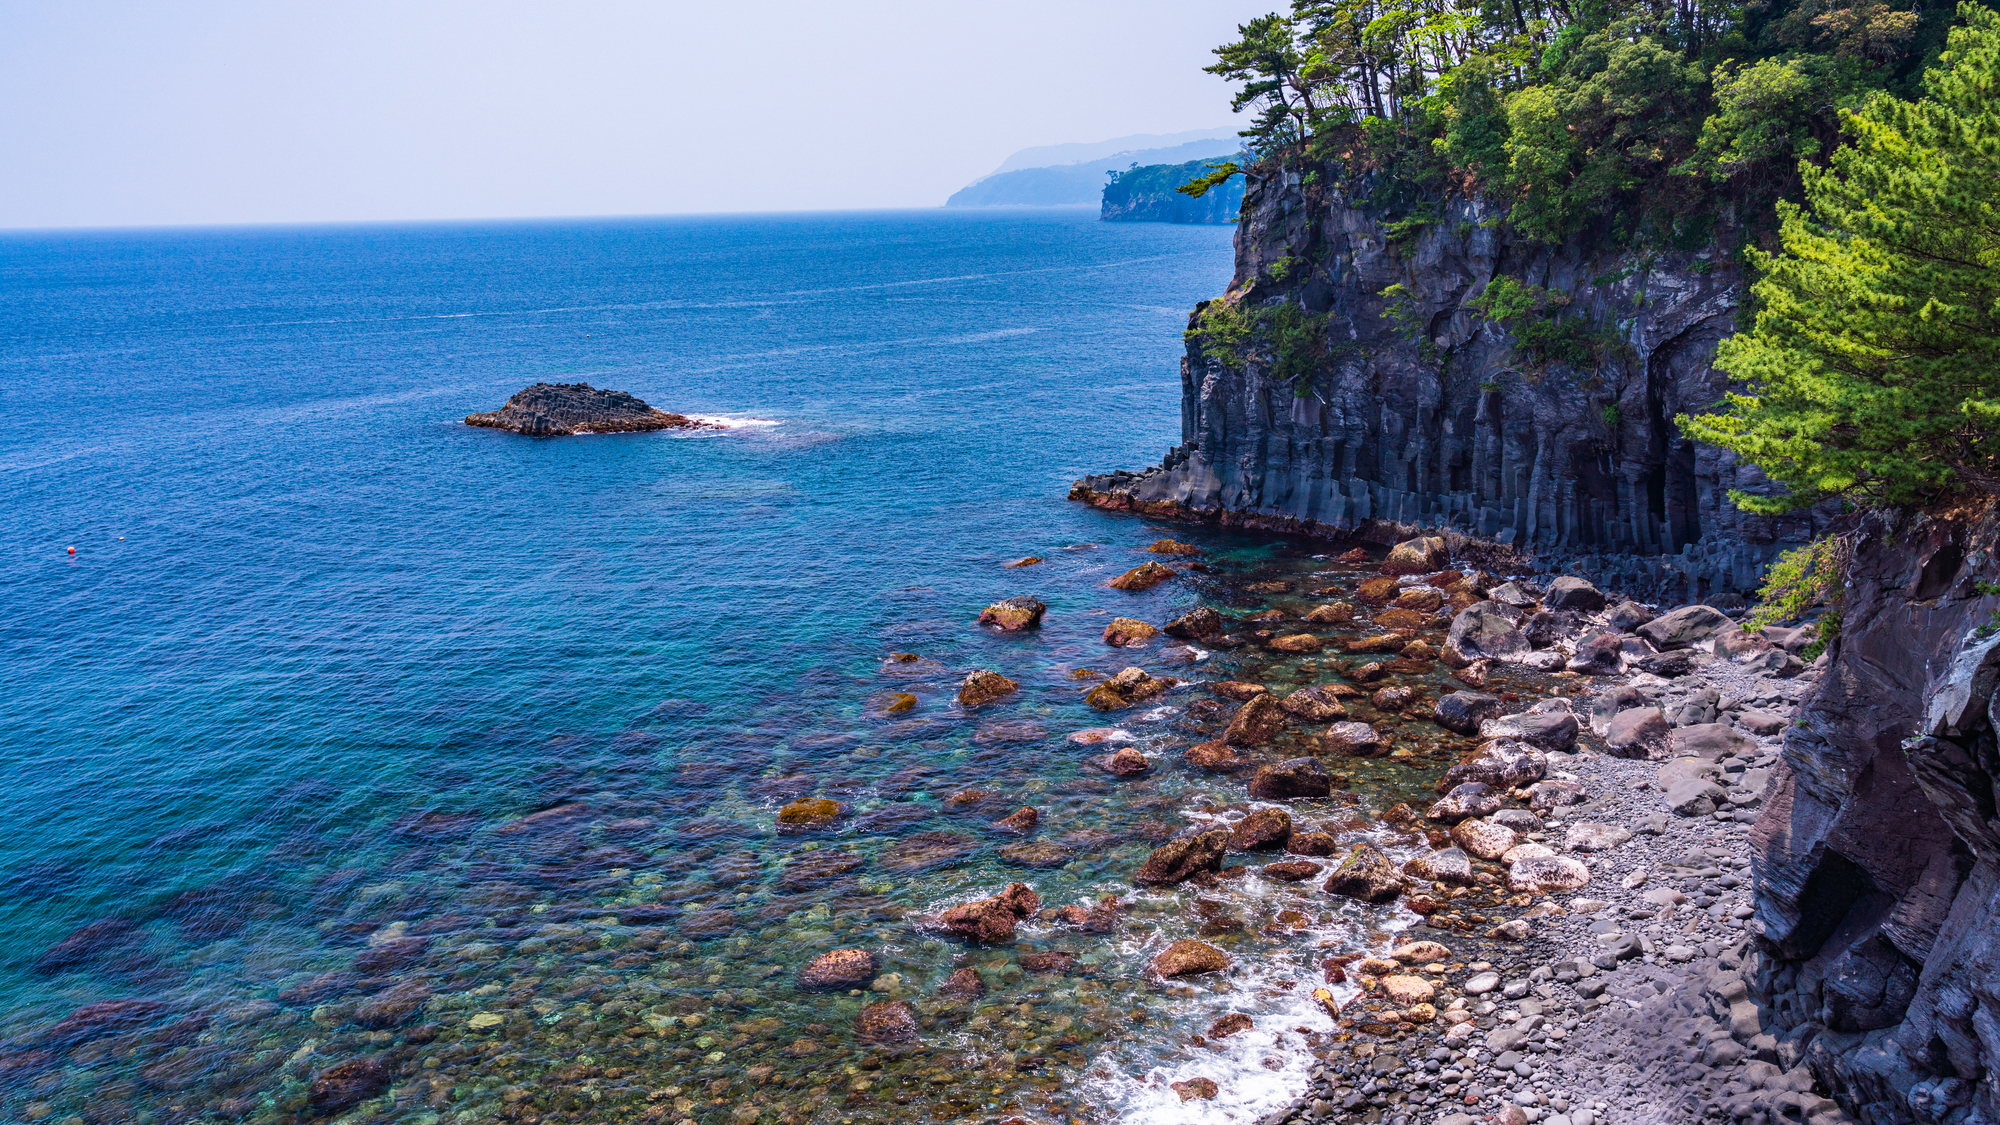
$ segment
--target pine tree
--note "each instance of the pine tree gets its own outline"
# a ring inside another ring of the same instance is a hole
[[[1722,343],[1716,363],[1743,385],[1718,412],[1677,419],[1685,434],[1731,449],[1788,488],[1782,497],[1731,495],[1746,510],[1778,513],[1834,496],[1890,506],[1935,503],[1970,489],[2000,493],[2000,14],[1968,2],[1938,64],[1925,77],[1923,98],[1913,103],[1879,93],[1841,122],[1854,143],[1836,151],[1825,169],[1802,164],[1806,206],[1780,204],[1782,252],[1750,255],[1762,276],[1753,289],[1759,305],[1754,328]]]

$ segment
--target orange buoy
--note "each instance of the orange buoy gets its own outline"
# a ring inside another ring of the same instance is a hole
[[[76,553],[76,549],[72,546],[67,548],[69,555],[74,556]]]

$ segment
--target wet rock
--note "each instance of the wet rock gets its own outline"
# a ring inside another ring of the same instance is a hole
[[[855,1020],[855,1033],[858,1040],[873,1043],[909,1042],[918,1038],[919,1026],[915,1010],[907,1001],[887,1000],[869,1004],[862,1008]]]
[[[1177,576],[1176,572],[1162,564],[1150,561],[1124,573],[1109,583],[1112,588],[1130,592],[1138,592],[1147,590]]]
[[[1244,1013],[1232,1012],[1213,1020],[1205,1033],[1209,1039],[1222,1039],[1239,1032],[1252,1029],[1255,1025],[1252,1017]]]
[[[314,1075],[309,1088],[308,1104],[315,1113],[325,1115],[341,1113],[383,1092],[390,1085],[391,1073],[381,1060],[373,1057],[360,1057],[341,1062]]]
[[[1718,609],[1704,605],[1690,605],[1672,611],[1636,628],[1635,632],[1662,652],[1689,648],[1726,630],[1736,628],[1734,621]]]
[[[982,669],[969,673],[961,684],[957,696],[959,703],[966,707],[976,707],[993,702],[1017,691],[1018,683],[996,672]]]
[[[798,981],[801,988],[820,990],[844,990],[864,986],[875,978],[879,970],[879,961],[875,954],[866,950],[848,948],[829,951],[814,958],[798,973]]]
[[[1151,770],[1151,763],[1144,753],[1134,747],[1127,746],[1121,748],[1112,754],[1097,760],[1098,767],[1115,777],[1126,778],[1142,776]]]
[[[1221,949],[1199,941],[1184,939],[1173,942],[1153,959],[1151,966],[1154,973],[1164,978],[1175,978],[1224,971],[1232,961]]]
[[[1535,606],[1539,603],[1539,598],[1520,583],[1511,581],[1493,588],[1489,595],[1490,600],[1512,608],[1523,609]]]
[[[1579,728],[1575,716],[1561,699],[1550,699],[1537,704],[1525,712],[1481,723],[1480,737],[1484,739],[1508,739],[1525,743],[1545,752],[1564,752],[1575,746]]]
[[[1502,716],[1505,705],[1498,696],[1468,691],[1459,691],[1443,696],[1436,705],[1436,719],[1439,725],[1461,734],[1470,735],[1478,731],[1481,722]]]
[[[807,798],[791,802],[782,807],[777,815],[776,821],[781,831],[801,831],[828,826],[839,820],[845,810],[839,802],[822,798]]]
[[[941,998],[963,1002],[975,1001],[985,996],[987,991],[986,985],[976,970],[970,967],[954,970],[938,988],[937,995]]]
[[[1264,685],[1238,681],[1221,681],[1205,685],[1209,691],[1224,698],[1240,702],[1245,702],[1270,693]]]
[[[1353,757],[1379,757],[1387,754],[1391,748],[1387,740],[1370,724],[1359,722],[1342,722],[1331,725],[1322,741],[1326,751]]]
[[[1264,865],[1260,870],[1263,877],[1282,882],[1299,882],[1315,878],[1323,869],[1322,865],[1306,860],[1293,860],[1276,862]]]
[[[1535,814],[1546,814],[1554,809],[1584,802],[1588,796],[1584,786],[1576,782],[1560,780],[1546,780],[1529,787],[1529,807]]]
[[[998,895],[948,908],[940,917],[940,925],[949,933],[974,942],[995,943],[1012,940],[1017,923],[1040,909],[1040,897],[1024,883],[1011,883]]]
[[[1399,631],[1346,641],[1342,646],[1346,652],[1354,654],[1381,654],[1398,652],[1410,642],[1409,633]]]
[[[1317,636],[1310,634],[1291,634],[1272,638],[1265,645],[1273,651],[1290,654],[1307,654],[1319,652],[1324,646],[1324,642]]]
[[[1371,695],[1370,704],[1379,711],[1394,713],[1402,711],[1412,706],[1416,698],[1415,690],[1408,687],[1392,687],[1378,690]]]
[[[1605,739],[1608,752],[1613,756],[1622,758],[1660,760],[1669,754],[1672,729],[1658,707],[1644,706],[1622,711],[1613,716],[1605,730]]]
[[[1539,750],[1510,739],[1499,739],[1480,744],[1477,757],[1456,764],[1449,769],[1439,784],[1440,793],[1447,793],[1457,786],[1469,782],[1480,782],[1502,791],[1533,783],[1546,775],[1547,759]]]
[[[1112,741],[1123,733],[1116,727],[1099,727],[1097,728],[1088,728],[1074,732],[1067,736],[1067,741],[1077,745],[1088,746],[1096,746]]]
[[[1231,719],[1222,739],[1231,746],[1245,747],[1261,745],[1272,741],[1283,728],[1285,717],[1282,707],[1267,694],[1250,699],[1241,705]]]
[[[1232,850],[1245,851],[1273,849],[1282,847],[1292,834],[1293,822],[1290,813],[1283,809],[1266,808],[1255,810],[1230,829],[1229,846]]]
[[[433,994],[432,989],[421,981],[412,980],[399,983],[371,996],[355,1009],[354,1021],[364,1027],[383,1029],[399,1026],[411,1019]]]
[[[1436,994],[1436,987],[1424,978],[1410,975],[1395,974],[1381,978],[1379,985],[1385,997],[1398,1006],[1403,1007],[1429,1002]]]
[[[95,1002],[81,1006],[59,1021],[32,1036],[33,1043],[64,1047],[103,1036],[132,1030],[149,1023],[169,1010],[168,1004],[150,999],[123,999]]]
[[[1416,575],[1439,571],[1448,562],[1449,556],[1445,541],[1442,537],[1416,537],[1397,544],[1391,549],[1380,568],[1384,575]]]
[[[1008,561],[1003,566],[1010,569],[1018,569],[1039,564],[1045,561],[1044,557],[1034,556],[1027,556]]]
[[[1476,690],[1482,690],[1488,686],[1490,674],[1495,662],[1487,658],[1482,658],[1454,671],[1453,678]]]
[[[1510,890],[1535,894],[1542,894],[1580,889],[1590,883],[1589,869],[1580,861],[1564,856],[1535,856],[1516,860],[1509,869],[1507,879]]]
[[[998,853],[1002,862],[1011,866],[1038,868],[1059,867],[1075,859],[1075,852],[1068,847],[1052,842],[1043,841],[1008,845],[999,849]]]
[[[1182,639],[1199,639],[1213,636],[1223,632],[1223,622],[1219,613],[1211,607],[1203,606],[1171,620],[1165,625],[1164,630],[1170,636]]]
[[[1183,758],[1188,765],[1213,772],[1233,772],[1249,763],[1224,741],[1217,739],[1192,745],[1184,754]]]
[[[1456,785],[1441,799],[1432,805],[1426,813],[1427,819],[1452,824],[1469,818],[1486,816],[1500,809],[1501,799],[1491,786],[1475,781]]]
[[[1427,586],[1417,586],[1403,589],[1390,605],[1395,609],[1427,615],[1434,613],[1442,606],[1444,599],[1443,591]]]
[[[1286,850],[1292,854],[1319,857],[1327,857],[1336,854],[1338,850],[1337,840],[1333,834],[1322,831],[1294,832],[1287,841]]]
[[[1409,634],[1431,623],[1430,615],[1413,610],[1397,608],[1391,608],[1376,614],[1373,619],[1373,624],[1380,629],[1389,630],[1406,641]],[[1395,651],[1400,645],[1386,647],[1377,651]]]
[[[1511,620],[1489,602],[1482,602],[1466,609],[1454,617],[1439,659],[1449,667],[1462,668],[1479,659],[1491,659],[1500,662],[1518,660],[1533,649]]]
[[[1655,615],[1643,605],[1628,600],[1619,603],[1606,612],[1605,617],[1606,626],[1614,632],[1623,634],[1632,633],[1640,627],[1654,620]]]
[[[1354,596],[1355,601],[1367,606],[1387,606],[1401,593],[1401,586],[1394,578],[1380,577],[1366,580],[1359,584]]]
[[[1154,850],[1133,878],[1140,885],[1164,886],[1178,884],[1200,873],[1218,871],[1228,845],[1229,835],[1227,831],[1215,829],[1170,840]]]
[[[1382,853],[1371,845],[1356,845],[1328,877],[1322,888],[1327,892],[1378,904],[1392,901],[1403,892],[1407,884],[1395,867]]]
[[[1317,606],[1303,615],[1302,620],[1310,624],[1323,625],[1345,624],[1354,620],[1356,613],[1354,605],[1344,601],[1338,601]]]
[[[1085,698],[1086,703],[1097,710],[1109,712],[1130,707],[1167,691],[1178,681],[1168,678],[1153,678],[1137,666],[1129,666],[1091,689]]]
[[[99,958],[132,951],[144,943],[144,932],[134,923],[127,919],[112,917],[96,920],[81,926],[53,945],[36,960],[34,967],[37,973],[51,974],[84,966]]]
[[[1463,850],[1453,847],[1414,857],[1403,866],[1403,872],[1423,882],[1442,883],[1455,886],[1468,886],[1474,883],[1474,873],[1470,858]]]
[[[1598,632],[1585,637],[1576,644],[1571,658],[1565,666],[1567,670],[1587,675],[1615,675],[1623,668],[1623,639],[1614,633]]]
[[[1318,759],[1313,757],[1300,757],[1261,767],[1254,774],[1248,785],[1248,795],[1259,800],[1280,801],[1329,797],[1332,790],[1332,779]]]
[[[1145,549],[1150,553],[1173,556],[1197,556],[1203,553],[1199,547],[1167,538],[1156,541]]]
[[[1114,647],[1141,647],[1160,635],[1160,630],[1148,623],[1134,618],[1119,617],[1112,620],[1106,627],[1103,634],[1103,642]]]
[[[1280,700],[1280,705],[1287,714],[1309,722],[1328,722],[1346,718],[1348,713],[1338,697],[1325,685],[1302,689],[1287,696]]]
[[[1018,632],[1036,628],[1041,622],[1047,608],[1045,604],[1033,597],[1021,596],[1010,598],[991,604],[982,611],[979,617],[980,624],[994,627],[1005,632]]]
[[[1698,665],[1698,655],[1688,649],[1642,655],[1632,662],[1638,671],[1668,679],[1678,678],[1690,674]]]
[[[1039,824],[1039,813],[1034,807],[1023,807],[1007,817],[992,823],[991,827],[1002,831],[1025,835],[1034,831]]]
[[[789,862],[780,876],[779,885],[785,890],[807,890],[822,887],[865,866],[867,861],[861,856],[846,852],[822,850],[798,855]],[[903,844],[916,843],[922,836],[907,839]]]
[[[1480,819],[1463,821],[1451,829],[1450,836],[1454,843],[1470,856],[1489,861],[1498,860],[1520,841],[1514,830],[1489,820]]]

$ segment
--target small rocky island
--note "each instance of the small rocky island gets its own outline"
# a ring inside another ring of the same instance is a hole
[[[681,415],[660,411],[627,392],[593,388],[588,383],[568,384],[537,383],[515,394],[499,410],[469,415],[464,419],[467,425],[503,429],[529,435],[546,436],[650,431],[673,429],[709,429],[721,427]]]

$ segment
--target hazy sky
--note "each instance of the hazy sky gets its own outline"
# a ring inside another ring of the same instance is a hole
[[[1199,71],[1239,22],[1278,6],[1273,0],[928,0],[512,3],[343,0],[177,3],[0,3],[0,227],[405,219],[932,206],[1021,147],[1230,125],[1226,84]]]

